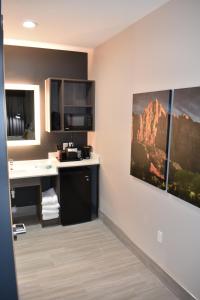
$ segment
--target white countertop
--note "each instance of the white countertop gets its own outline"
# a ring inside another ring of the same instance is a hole
[[[54,153],[49,153],[49,158],[47,159],[34,160],[16,161],[11,162],[13,163],[9,163],[9,179],[15,179],[35,177],[51,176],[55,176],[58,175],[58,169],[60,168],[75,167],[91,165],[99,165],[99,155],[92,153],[91,159],[86,159],[78,161],[59,162],[56,158]]]
[[[55,154],[56,153],[49,153],[49,159],[51,159],[54,164],[55,164],[57,168],[74,167],[82,166],[93,165],[98,165],[99,163],[99,155],[95,154],[97,153],[92,153],[90,159],[85,159],[77,161],[73,161],[61,162],[56,159]]]

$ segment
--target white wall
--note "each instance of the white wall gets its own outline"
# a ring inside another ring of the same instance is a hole
[[[92,77],[96,80],[96,134],[92,139],[101,158],[100,197],[100,208],[116,224],[142,249],[180,284],[194,295],[200,299],[200,209],[130,176],[131,126],[132,100],[132,92],[139,92],[196,86],[200,86],[200,37],[199,33],[200,27],[200,0],[172,0],[167,4],[144,18],[98,48],[95,51]],[[164,232],[164,239],[163,244],[157,244],[156,237],[158,228]]]

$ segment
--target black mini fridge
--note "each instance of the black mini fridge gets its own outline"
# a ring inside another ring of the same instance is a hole
[[[60,206],[61,225],[67,225],[76,224],[86,222],[91,220],[92,214],[91,209],[92,211],[91,198],[91,173],[89,168],[85,167],[76,167],[72,168],[64,168],[60,170]]]

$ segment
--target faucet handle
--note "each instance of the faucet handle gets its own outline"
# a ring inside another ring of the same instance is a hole
[[[9,164],[10,170],[14,170],[13,169],[14,162],[13,159],[9,159],[8,162],[9,160]]]

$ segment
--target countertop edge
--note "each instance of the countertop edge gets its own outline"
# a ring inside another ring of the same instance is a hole
[[[64,168],[80,167],[96,165],[100,165],[99,157],[98,155],[93,153],[92,157],[89,159],[85,159],[78,161],[74,161],[60,162],[56,159],[55,154],[56,153],[51,153],[47,159],[35,160],[20,161],[16,161],[18,165],[19,164],[22,163],[22,164],[30,162],[30,163],[43,161],[44,162],[49,162],[51,159],[51,163],[54,168],[54,171],[50,172],[49,169],[45,170],[45,169],[40,170],[40,172],[34,174],[34,173],[30,171],[30,174],[27,170],[22,176],[22,174],[18,174],[14,175],[15,174],[9,174],[9,180],[21,179],[39,177],[43,177],[58,176],[59,174],[59,169]]]

